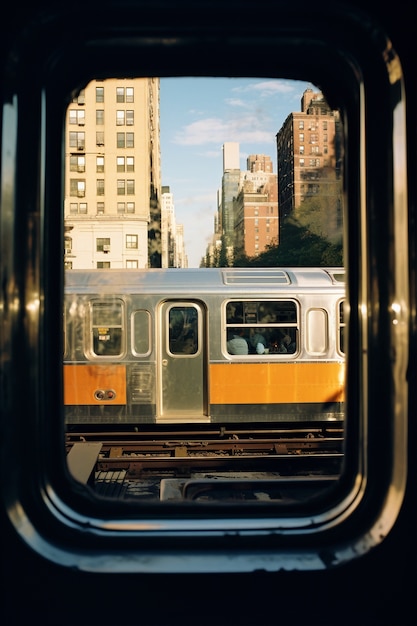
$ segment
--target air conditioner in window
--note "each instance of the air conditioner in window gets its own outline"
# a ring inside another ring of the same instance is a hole
[[[108,252],[110,251],[110,245],[103,245],[103,252],[107,253]]]
[[[84,151],[85,147],[82,145],[80,145],[77,147],[78,151]]]
[[[79,119],[78,121],[78,125],[80,126],[84,126],[85,124],[85,120],[83,119]]]

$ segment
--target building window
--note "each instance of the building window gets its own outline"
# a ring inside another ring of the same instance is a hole
[[[98,261],[96,266],[98,270],[99,269],[110,269],[111,265],[110,266],[110,262],[106,261],[107,262],[102,261]]]
[[[138,260],[127,260],[126,263],[126,268],[131,269],[137,269],[138,267]]]
[[[81,125],[85,125],[85,110],[83,109],[74,109],[69,111],[69,124]]]
[[[85,172],[85,156],[83,155],[70,155],[70,171],[75,171],[80,173]]]
[[[77,97],[73,99],[73,103],[75,103],[79,105],[84,105],[85,103],[85,91],[83,88],[79,93]]]
[[[299,152],[300,154],[304,154],[304,145],[300,145],[299,148]]]
[[[135,213],[135,203],[133,202],[127,202],[126,205],[126,212],[131,214]]]
[[[97,195],[101,196],[104,195],[104,179],[97,179],[96,184]]]
[[[65,261],[64,264],[64,269],[67,270],[71,269],[73,268],[73,264],[72,261]]]
[[[138,247],[138,235],[126,235],[126,248],[131,249],[137,249]]]
[[[126,171],[129,172],[134,172],[134,157],[132,156],[130,157],[126,157]]]
[[[132,110],[127,110],[126,113],[126,125],[134,125],[134,111]]]
[[[125,172],[125,157],[117,157],[117,172]]]
[[[303,130],[304,128],[304,121],[302,120],[300,120],[298,126],[300,130]]]
[[[104,101],[104,87],[96,87],[96,102],[99,103],[103,103]]]
[[[103,215],[105,211],[105,207],[104,202],[97,202],[96,208],[97,214],[98,215]]]
[[[78,150],[85,150],[85,133],[83,132],[79,132],[71,131],[69,134],[69,144],[70,148],[75,148]]]
[[[117,133],[117,148],[133,148],[134,146],[134,133]]]
[[[135,193],[135,181],[132,179],[130,179],[126,181],[127,187],[127,192],[126,190],[127,195],[134,195]]]
[[[84,202],[78,203],[71,202],[69,206],[70,206],[70,214],[87,214],[87,203]]]
[[[302,167],[304,166],[304,158],[300,158],[299,161],[299,166]]]
[[[304,142],[304,133],[300,133],[299,136],[299,140],[300,142]]]
[[[116,125],[125,125],[125,111],[123,110],[117,110],[116,113]]]
[[[97,156],[96,159],[96,172],[101,173],[105,172],[104,171],[104,156]]]
[[[72,250],[72,238],[70,237],[65,237],[64,242],[64,250],[65,254],[70,254]]]
[[[97,131],[96,134],[96,145],[99,146],[104,146],[104,132],[102,131]]]
[[[86,186],[85,180],[77,179],[70,179],[70,196],[74,196],[83,197],[85,196],[85,192]]]
[[[119,103],[124,103],[125,101],[125,91],[123,87],[116,87],[116,102]]]
[[[99,252],[104,252],[106,253],[110,251],[110,238],[97,238],[96,241],[96,251]]]
[[[126,193],[125,180],[121,179],[118,179],[117,182],[117,195],[125,195]]]
[[[125,138],[125,133],[122,133],[118,132],[117,135],[117,148],[125,148],[125,143],[126,145]]]
[[[104,110],[100,109],[101,110],[96,110],[96,125],[103,125],[104,123]]]

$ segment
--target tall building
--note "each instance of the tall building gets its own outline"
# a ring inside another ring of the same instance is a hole
[[[277,245],[279,231],[277,185],[277,176],[273,172],[273,164],[270,156],[264,155],[249,155],[247,159],[247,171],[241,173],[239,192],[234,202],[234,253],[235,257],[241,254],[251,257],[257,256],[270,245]]]
[[[240,176],[240,167],[239,144],[235,142],[226,142],[223,146],[223,167],[221,205],[221,226],[224,242],[227,247],[227,256],[230,257],[233,253],[234,231],[234,217],[233,206],[234,198],[238,195]]]
[[[185,253],[184,234],[183,225],[176,223],[175,209],[173,195],[170,191],[170,186],[162,186],[161,191],[161,216],[162,252],[162,267],[187,267],[188,263]]]
[[[67,107],[65,146],[65,189],[64,212],[65,234],[65,267],[77,269],[108,268],[140,268],[161,266],[162,259],[160,194],[159,79],[154,78],[92,80]]]
[[[252,257],[261,253],[270,245],[278,243],[278,215],[277,176],[273,172],[273,164],[270,156],[256,154],[250,155],[247,159],[247,171],[240,170],[239,143],[230,142],[223,145],[223,171],[221,193],[218,199],[218,218],[215,225],[215,235],[206,256],[215,264],[221,256],[220,251],[224,245],[227,249],[223,251],[223,261],[233,264],[234,260],[241,255]]]
[[[280,223],[291,214],[296,215],[315,199],[320,203],[320,207],[327,223],[327,227],[336,234],[340,232],[342,220],[342,191],[340,165],[342,161],[341,147],[342,130],[338,112],[330,109],[321,92],[315,92],[311,89],[306,89],[301,99],[301,112],[291,112],[277,134],[278,196]]]

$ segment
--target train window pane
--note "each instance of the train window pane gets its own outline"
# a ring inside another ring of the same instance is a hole
[[[122,353],[122,347],[123,331],[122,327],[123,305],[121,301],[113,301],[109,302],[91,302],[91,309],[92,328],[93,348],[93,353],[98,356],[120,356]]]
[[[134,312],[132,317],[133,333],[133,344],[132,353],[138,355],[144,355],[150,352],[150,347],[151,325],[151,320],[149,312],[144,310]]]
[[[196,308],[192,306],[170,307],[168,314],[169,318],[169,349],[172,354],[195,354],[198,350],[198,312]]]
[[[326,353],[328,338],[328,320],[326,311],[319,309],[311,309],[307,311],[306,318],[307,322],[306,326],[307,334],[307,351],[313,355],[321,355]]]

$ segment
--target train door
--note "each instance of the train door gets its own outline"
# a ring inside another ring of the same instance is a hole
[[[159,408],[157,421],[206,421],[208,416],[207,389],[207,356],[206,333],[206,314],[204,306],[196,301],[167,301],[162,304],[160,312],[160,323],[159,378]]]

